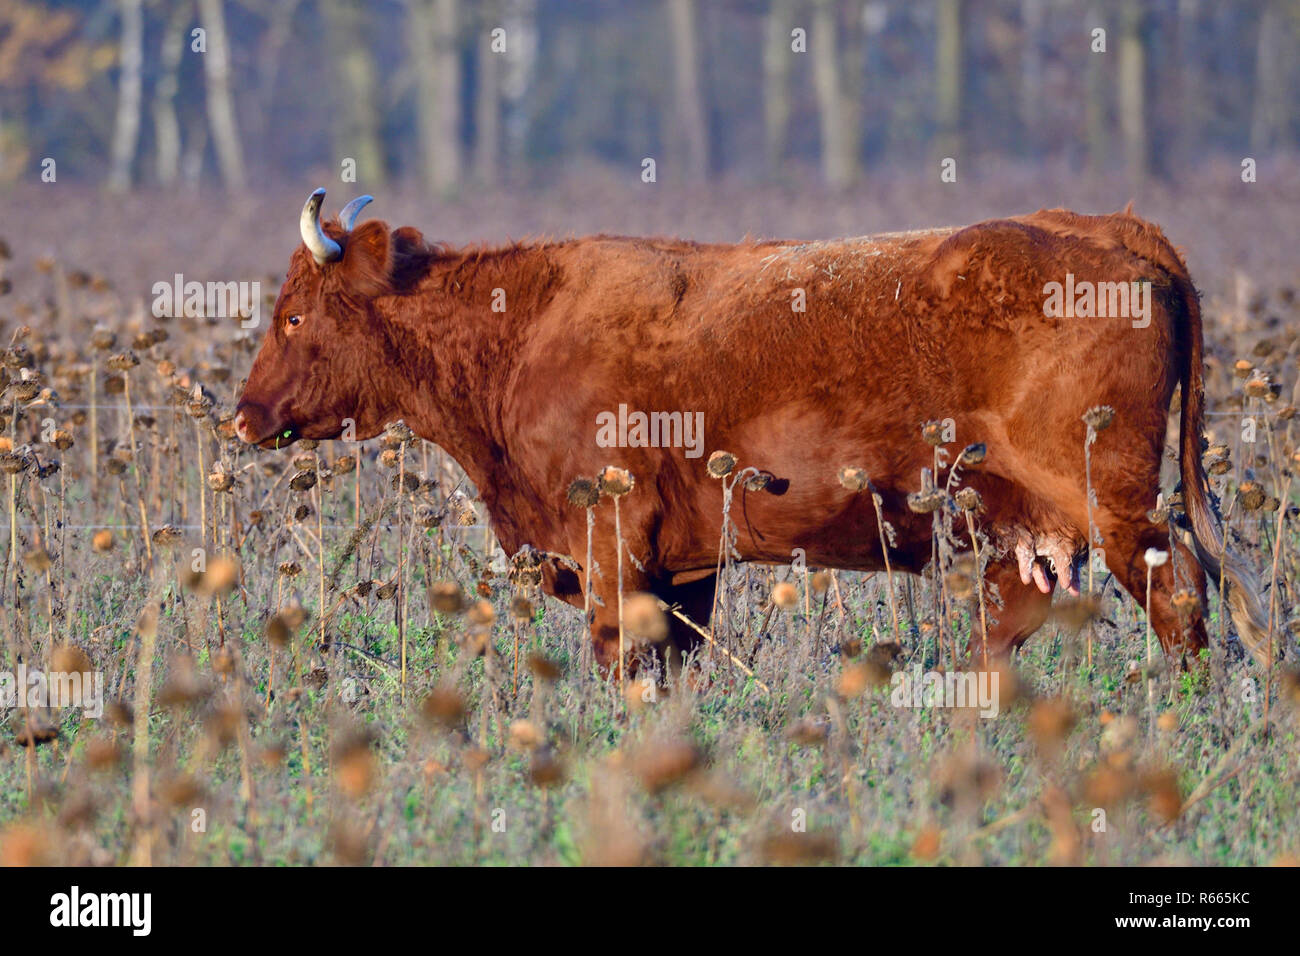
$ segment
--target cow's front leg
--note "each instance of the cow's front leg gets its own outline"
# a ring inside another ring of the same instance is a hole
[[[593,548],[589,603],[588,621],[594,654],[601,675],[607,678],[620,676],[620,661],[626,661],[628,676],[636,672],[641,653],[645,648],[645,638],[629,625],[628,614],[624,613],[622,634],[620,638],[620,591],[625,605],[634,594],[650,590],[650,579],[624,552],[621,573],[615,548]],[[585,587],[587,578],[584,572],[583,579]]]

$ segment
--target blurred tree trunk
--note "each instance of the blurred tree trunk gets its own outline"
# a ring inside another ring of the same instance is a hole
[[[119,0],[121,25],[120,64],[117,108],[110,153],[109,189],[114,192],[125,192],[131,188],[132,170],[138,146],[142,106],[143,28],[142,0]]]
[[[1202,105],[1203,92],[1201,88],[1197,38],[1200,13],[1200,0],[1178,0],[1178,48],[1180,109],[1179,124],[1180,153],[1184,158],[1184,163],[1190,163],[1202,147],[1201,139],[1203,110]]]
[[[503,105],[503,139],[504,155],[511,169],[525,167],[528,157],[528,143],[531,118],[537,103],[537,82],[536,69],[539,41],[537,0],[507,0],[504,25],[508,35],[509,53],[502,63],[500,82]]]
[[[1130,183],[1140,183],[1149,171],[1149,144],[1146,99],[1146,63],[1144,9],[1140,4],[1125,4],[1122,9],[1118,56],[1119,112],[1120,126],[1124,144],[1125,161]]]
[[[861,5],[856,2],[840,5],[842,45],[839,50],[841,86],[841,121],[844,131],[845,161],[849,169],[849,184],[857,179],[861,171],[861,108],[866,92],[865,54],[866,50]]]
[[[1257,154],[1272,149],[1281,141],[1287,120],[1287,104],[1284,55],[1282,47],[1284,25],[1277,0],[1265,0],[1259,21],[1249,142],[1251,151]]]
[[[166,186],[174,185],[179,174],[181,147],[180,125],[176,113],[176,98],[179,86],[178,73],[185,46],[185,29],[193,14],[191,0],[170,0],[165,4],[167,15],[160,50],[160,73],[155,87],[152,111],[155,134],[156,175],[159,182]]]
[[[292,37],[294,19],[300,0],[268,0],[258,11],[268,22],[257,41],[257,89],[254,108],[250,114],[249,133],[250,142],[256,143],[262,165],[270,165],[275,161],[277,144],[270,125],[274,103],[277,78],[284,48]]]
[[[1021,85],[1019,101],[1020,117],[1023,130],[1023,147],[1027,155],[1035,158],[1042,145],[1040,130],[1042,111],[1043,75],[1040,41],[1043,32],[1045,9],[1043,0],[1021,0],[1021,19],[1023,28]]]
[[[208,118],[223,182],[228,189],[241,188],[246,180],[242,148],[239,137],[230,82],[230,56],[222,0],[197,0],[201,24],[206,32],[207,52],[202,56],[205,73]]]
[[[935,147],[939,157],[955,157],[961,150],[962,92],[964,71],[962,49],[962,0],[938,0],[935,65],[936,123],[937,131]]]
[[[700,65],[699,30],[695,0],[668,0],[674,69],[675,111],[684,160],[684,174],[690,181],[699,182],[707,179],[709,171],[709,132]]]
[[[1098,177],[1106,166],[1110,142],[1108,122],[1107,67],[1107,57],[1112,55],[1109,49],[1104,53],[1093,52],[1090,44],[1085,79],[1085,131],[1087,150],[1087,169],[1091,176]],[[1091,45],[1091,30],[1105,22],[1106,8],[1094,6],[1088,13],[1085,23]]]
[[[454,191],[461,179],[460,116],[460,69],[458,45],[458,0],[409,0],[411,54],[416,74],[417,109],[421,155],[420,169],[426,187],[433,195],[444,196]]]
[[[491,31],[502,25],[499,21],[499,5],[497,0],[483,0],[480,6],[475,45],[478,56],[477,87],[475,95],[475,126],[476,130],[475,173],[480,182],[493,186],[498,180],[501,143],[501,53],[493,52]]]
[[[791,110],[790,91],[790,77],[795,54],[792,52],[793,6],[792,0],[771,0],[765,22],[765,36],[763,65],[764,97],[765,162],[769,176],[779,175],[784,161]]]
[[[202,177],[209,134],[208,124],[204,115],[194,111],[188,111],[183,122],[182,140],[183,146],[180,165],[180,173],[182,184],[193,185],[199,183]]]
[[[839,28],[835,0],[814,0],[809,52],[812,59],[814,84],[819,107],[822,169],[825,182],[832,188],[843,188],[852,184],[857,174],[856,137],[852,134],[851,105],[844,89],[844,73],[838,41]]]
[[[341,94],[333,103],[329,112],[333,126],[333,140],[336,166],[346,158],[355,159],[358,179],[371,184],[381,184],[385,177],[377,104],[377,72],[367,27],[372,14],[363,4],[363,0],[322,0],[322,8],[329,36],[329,72],[341,86]]]

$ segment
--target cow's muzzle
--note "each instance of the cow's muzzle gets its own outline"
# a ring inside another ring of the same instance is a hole
[[[268,449],[280,448],[290,444],[299,437],[297,430],[290,424],[270,415],[260,406],[250,403],[241,403],[237,408],[234,423],[235,434],[244,442]]]

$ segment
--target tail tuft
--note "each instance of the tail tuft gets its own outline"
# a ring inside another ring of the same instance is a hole
[[[1198,507],[1188,512],[1193,524],[1193,538],[1199,560],[1216,587],[1222,585],[1221,593],[1240,641],[1260,665],[1266,667],[1271,663],[1269,645],[1268,613],[1263,605],[1259,577],[1249,562],[1222,542],[1216,518]],[[1204,526],[1209,520],[1216,523],[1210,528]]]

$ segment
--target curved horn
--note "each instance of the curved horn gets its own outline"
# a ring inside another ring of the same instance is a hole
[[[341,248],[338,243],[327,237],[320,226],[320,210],[325,194],[325,188],[318,188],[310,196],[303,208],[300,219],[300,230],[302,239],[318,265],[323,265],[328,261],[338,258],[341,254]]]
[[[339,215],[343,229],[348,232],[352,230],[359,214],[366,205],[373,201],[373,197],[369,195],[363,195],[352,200],[344,206]]]

